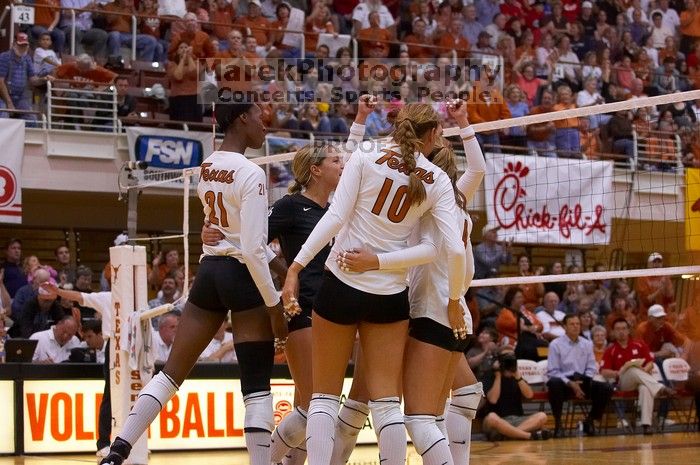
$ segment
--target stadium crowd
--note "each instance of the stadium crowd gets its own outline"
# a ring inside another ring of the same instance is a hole
[[[696,89],[700,82],[700,11],[694,0],[584,0],[504,0],[448,1],[420,0],[329,0],[203,1],[169,2],[159,8],[153,0],[100,2],[84,0],[35,0],[35,22],[15,37],[11,50],[0,54],[0,106],[26,110],[42,108],[45,80],[70,80],[72,88],[103,90],[116,83],[119,117],[132,117],[123,124],[138,124],[133,117],[153,118],[155,108],[177,121],[201,122],[209,109],[197,104],[198,83],[213,82],[220,88],[242,89],[239,80],[226,77],[220,59],[256,65],[265,58],[297,63],[303,45],[305,57],[315,59],[276,79],[250,83],[258,91],[313,92],[313,99],[293,98],[265,107],[267,125],[306,138],[309,133],[346,134],[354,115],[357,90],[383,96],[366,128],[369,136],[384,134],[392,129],[392,116],[403,103],[429,99],[411,72],[380,76],[359,71],[363,63],[435,64],[446,65],[457,59],[467,59],[498,74],[497,86],[483,86],[483,80],[458,79],[443,90],[481,95],[481,100],[470,108],[470,119],[474,123]],[[700,142],[697,129],[699,104],[691,101],[662,107],[546,123],[478,134],[487,151],[505,151],[546,156],[629,159],[633,153],[633,129],[644,146],[644,169],[673,170],[679,157],[686,166],[700,166]],[[150,104],[143,102],[143,69],[159,63],[160,78],[148,80]],[[131,14],[138,13],[135,62],[127,64],[132,43]],[[445,103],[431,98],[438,111],[446,118]],[[72,27],[76,30],[75,56],[70,56]],[[352,50],[351,36],[358,40],[357,57]],[[16,113],[17,117],[34,118],[36,114]],[[69,9],[78,9],[74,22]],[[94,120],[96,126],[110,123]]]

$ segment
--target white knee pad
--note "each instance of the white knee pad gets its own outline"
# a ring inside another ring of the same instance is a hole
[[[296,447],[304,441],[306,433],[307,417],[307,412],[297,406],[290,414],[286,416],[277,428],[277,432],[284,443],[291,447]]]
[[[263,430],[271,433],[274,428],[272,394],[268,391],[257,392],[244,396],[245,413],[244,424],[244,432],[253,432],[257,430]]]
[[[477,410],[484,394],[483,389],[483,384],[480,382],[457,389],[452,391],[452,395],[449,410],[453,413],[465,416],[467,418],[472,420],[475,418]]]
[[[435,445],[441,441],[446,441],[445,437],[436,425],[436,417],[431,415],[406,415],[404,418],[406,428],[416,450],[421,456],[423,455]]]
[[[368,404],[371,412],[375,432],[378,438],[383,428],[392,424],[404,424],[404,418],[400,406],[400,401],[398,397],[388,397],[386,398],[382,398],[375,401],[370,400]]]

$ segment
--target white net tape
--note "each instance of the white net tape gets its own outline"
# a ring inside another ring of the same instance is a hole
[[[517,127],[524,127],[534,124],[589,116],[647,107],[651,107],[700,99],[700,90],[695,90],[659,96],[633,98],[623,101],[565,110],[474,124],[471,127],[478,133]],[[190,168],[183,170],[154,171],[146,173],[144,180],[133,186],[119,184],[124,189],[141,189],[149,187],[155,187],[176,182],[183,181],[186,175],[199,175],[199,168]],[[262,157],[253,158],[250,160],[259,165],[265,165],[278,162],[284,162],[293,159],[295,151]],[[459,127],[444,128],[443,135],[449,137],[458,135]]]

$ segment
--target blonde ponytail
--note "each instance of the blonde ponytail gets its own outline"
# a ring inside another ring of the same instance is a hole
[[[450,142],[443,137],[436,144],[435,148],[428,158],[436,166],[446,173],[452,184],[455,195],[455,199],[458,207],[466,212],[466,199],[463,193],[458,189],[456,184],[458,177],[458,170],[454,151]]]
[[[326,155],[325,150],[327,145],[325,144],[315,146],[310,144],[296,151],[292,164],[292,170],[294,177],[294,183],[288,188],[289,194],[301,193],[309,184],[312,178],[311,167],[320,165],[323,161]]]
[[[411,205],[420,205],[427,197],[424,185],[415,173],[416,163],[415,153],[423,150],[423,143],[421,139],[428,131],[438,127],[439,119],[437,114],[429,104],[412,103],[404,106],[399,112],[395,121],[395,130],[393,134],[394,141],[399,145],[402,158],[406,166],[409,177],[409,182],[407,195]]]

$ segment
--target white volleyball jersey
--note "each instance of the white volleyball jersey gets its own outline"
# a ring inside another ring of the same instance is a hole
[[[420,230],[415,231],[409,240],[410,246],[417,246],[403,252],[402,256],[396,253],[379,256],[380,265],[382,269],[394,267],[398,265],[411,266],[409,273],[409,297],[411,309],[411,318],[428,317],[445,326],[450,327],[447,311],[447,303],[449,296],[448,279],[444,265],[450,252],[444,247],[443,240],[432,219],[426,217],[420,221]],[[463,142],[468,167],[456,183],[458,189],[465,197],[467,204],[471,201],[484,176],[486,167],[482,152],[475,138],[471,137]],[[464,296],[471,283],[474,273],[474,262],[470,237],[473,225],[469,214],[460,208],[458,215],[464,247],[466,251],[465,261],[466,273],[460,297],[460,303],[465,312],[465,322],[468,333],[472,335],[473,327],[472,320]],[[474,131],[467,131],[466,127],[461,131],[463,139],[472,135]],[[436,247],[431,250],[430,246]]]
[[[212,226],[223,233],[224,239],[215,246],[203,245],[203,255],[231,256],[246,265],[267,306],[273,306],[279,303],[279,295],[274,286],[268,266],[267,245],[267,237],[268,229],[267,220],[268,202],[265,171],[240,153],[216,151],[202,163],[198,189],[198,195],[204,208],[204,214]]]
[[[355,288],[372,294],[387,295],[402,292],[406,287],[406,268],[383,271],[378,270],[361,273],[342,272],[336,262],[338,254],[351,249],[363,247],[377,254],[405,249],[411,232],[416,228],[422,215],[428,213],[434,218],[437,230],[445,237],[445,248],[451,252],[445,265],[449,270],[450,293],[455,300],[459,297],[465,275],[464,264],[464,248],[461,242],[461,228],[456,215],[457,208],[452,187],[447,175],[418,153],[416,160],[416,172],[426,189],[427,199],[419,205],[411,205],[407,200],[408,178],[398,145],[393,144],[382,146],[377,144],[373,150],[359,150],[353,153],[345,167],[331,205],[302,248],[295,261],[304,266],[337,234],[336,239],[326,265],[342,282]]]

